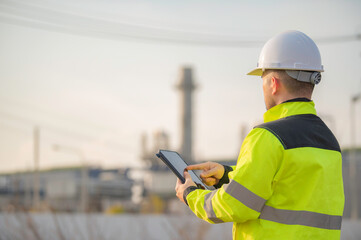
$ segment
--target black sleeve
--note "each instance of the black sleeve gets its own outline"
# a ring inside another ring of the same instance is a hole
[[[183,194],[183,198],[184,202],[188,205],[187,200],[186,198],[189,193],[195,190],[200,189],[202,189],[198,186],[192,186],[188,187],[188,188],[184,190]]]
[[[224,169],[224,174],[220,180],[219,180],[218,184],[217,184],[213,186],[217,189],[219,188],[224,184],[230,183],[229,182],[229,178],[228,176],[229,172],[233,171],[233,168],[229,166],[225,165],[223,165]]]

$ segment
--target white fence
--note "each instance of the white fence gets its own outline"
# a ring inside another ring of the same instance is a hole
[[[66,239],[83,240],[143,240],[186,240],[197,239],[201,240],[222,239],[232,239],[232,224],[224,224],[212,225],[202,221],[193,216],[185,215],[181,216],[173,215],[115,215],[89,214],[32,214],[20,213],[8,214],[2,213],[0,216],[0,239],[3,240],[62,240]]]
[[[0,213],[0,240],[66,240],[70,239],[75,240],[144,240],[214,240],[223,240],[232,239],[232,223],[212,225],[202,221],[191,215],[130,215],[126,214],[122,215],[82,214],[63,214],[13,213]],[[361,221],[352,221],[344,220],[342,229],[341,240],[357,240],[361,239]]]

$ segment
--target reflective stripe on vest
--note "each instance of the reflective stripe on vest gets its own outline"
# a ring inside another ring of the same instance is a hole
[[[205,201],[204,208],[206,212],[208,219],[209,219],[215,223],[223,223],[223,221],[217,217],[213,209],[212,203],[212,199],[214,195],[215,195],[217,191],[213,191],[205,195],[204,199]]]
[[[324,214],[313,212],[278,209],[265,205],[266,200],[252,192],[234,180],[231,180],[230,184],[225,184],[224,188],[227,193],[249,208],[261,213],[259,218],[262,219],[284,224],[293,225],[299,225],[334,230],[340,230],[341,228],[342,216]],[[212,198],[218,192],[215,190],[205,195],[205,201],[204,208],[209,219],[216,223],[222,223],[223,221],[217,217],[213,209],[212,202]]]
[[[263,209],[259,218],[262,219],[290,225],[302,225],[306,226],[326,229],[333,230],[340,230],[341,228],[342,216],[328,215],[314,212],[304,211],[298,211],[290,210],[278,209],[265,205]]]
[[[249,190],[242,185],[237,182],[233,180],[228,184],[224,185],[225,192],[227,193],[236,199],[249,208],[254,210],[260,213],[262,209],[266,201],[266,200],[260,197]]]

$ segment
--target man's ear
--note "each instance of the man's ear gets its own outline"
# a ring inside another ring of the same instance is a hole
[[[279,79],[273,76],[271,79],[271,83],[272,95],[274,95],[278,93],[280,88],[280,83]]]

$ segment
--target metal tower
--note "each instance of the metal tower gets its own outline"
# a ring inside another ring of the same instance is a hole
[[[180,73],[180,78],[178,83],[176,86],[177,89],[180,90],[181,100],[181,144],[180,153],[184,159],[188,163],[194,163],[192,151],[193,143],[192,144],[193,136],[192,119],[193,115],[192,108],[192,94],[196,87],[193,79],[192,72],[192,68],[188,67],[182,67]]]

